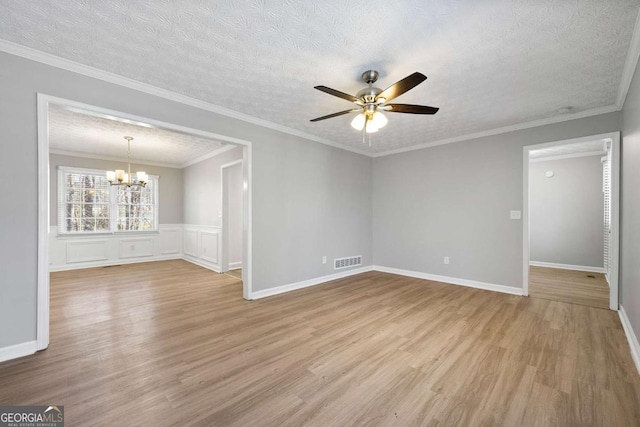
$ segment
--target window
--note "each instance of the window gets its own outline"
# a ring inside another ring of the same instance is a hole
[[[111,186],[106,178],[106,171],[63,167],[59,167],[58,174],[58,227],[59,233],[98,233],[121,232],[152,231],[157,230],[158,182],[158,177],[150,176],[146,187],[131,187]]]

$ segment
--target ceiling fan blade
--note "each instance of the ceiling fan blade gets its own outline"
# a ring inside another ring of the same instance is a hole
[[[397,97],[410,90],[421,83],[427,79],[427,77],[419,72],[416,72],[397,82],[386,89],[379,94],[375,99],[384,98],[387,102]]]
[[[362,111],[359,107],[358,109],[354,109],[346,110],[328,115],[316,118],[310,120],[311,122],[315,122],[335,117],[354,112]]]
[[[427,106],[407,104],[386,104],[383,108],[384,111],[395,112],[399,113],[420,114],[435,114],[440,108]]]
[[[356,97],[340,91],[324,86],[315,86],[314,88],[321,91],[326,93],[346,100],[352,102],[357,102],[358,100]]]

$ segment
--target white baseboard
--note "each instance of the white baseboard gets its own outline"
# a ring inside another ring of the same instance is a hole
[[[221,269],[216,265],[207,262],[185,254],[178,258],[180,258],[186,261],[199,266],[210,270],[219,273],[221,273]]]
[[[605,274],[605,269],[602,267],[598,267],[586,266],[563,264],[533,261],[530,261],[528,265],[533,266],[551,268],[570,270],[589,272],[601,273]]]
[[[472,280],[449,277],[420,272],[406,270],[374,265],[372,270],[376,271],[400,275],[410,277],[434,281],[450,284],[463,286],[515,295],[523,295],[523,290],[520,288],[481,282]]]
[[[49,266],[49,272],[56,272],[81,269],[112,266],[127,264],[142,263],[146,262],[163,261],[177,259],[181,259],[180,254],[171,254],[173,255],[168,255],[144,257],[125,259],[110,260],[91,262],[85,262],[74,264],[66,264],[58,266]]]
[[[631,354],[638,372],[640,373],[640,344],[636,335],[632,327],[629,319],[622,305],[621,305],[618,313],[628,341],[630,346]]]
[[[37,349],[37,340],[27,342],[6,347],[0,348],[0,362],[8,361],[9,360],[30,355],[35,353]]]
[[[229,270],[241,269],[242,267],[242,262],[232,262],[234,263],[229,263]]]
[[[251,299],[258,299],[276,295],[321,284],[327,282],[363,273],[368,272],[373,270],[372,266],[367,266],[358,268],[342,272],[319,277],[276,287],[254,292],[250,295]]]

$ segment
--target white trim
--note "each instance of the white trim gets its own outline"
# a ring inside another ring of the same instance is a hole
[[[203,260],[185,253],[185,254],[180,258],[186,261],[204,268],[208,269],[217,273],[222,273],[220,269],[211,263],[204,261]]]
[[[488,136],[492,136],[551,124],[604,114],[621,110],[615,105],[608,105],[610,106],[601,107],[583,111],[576,113],[557,116],[508,126],[459,136],[426,143],[403,148],[371,154],[371,157],[379,157],[418,150],[431,147],[470,140]]]
[[[54,149],[50,149],[49,152],[50,154],[84,158],[95,159],[127,163],[127,158],[122,158],[99,155],[88,153],[79,152],[62,150]],[[154,166],[171,168],[175,169],[179,169],[182,167],[180,165],[174,164],[155,162],[151,162],[144,160],[131,159],[132,165],[141,166]]]
[[[186,229],[196,229],[194,228],[205,230],[221,230],[221,226],[209,225],[202,225],[187,223],[183,224],[174,224],[177,226],[181,226],[185,228]]]
[[[58,266],[50,266],[50,272],[57,272],[92,268],[109,267],[127,264],[132,264],[180,259],[184,259],[182,255],[178,253],[174,254],[157,256],[146,256],[138,258],[124,258],[113,260],[108,260],[100,262],[85,262],[77,264],[69,264]]]
[[[544,267],[549,268],[570,270],[581,271],[586,272],[605,273],[604,267],[596,267],[588,266],[572,265],[555,263],[531,261],[529,263],[530,266]]]
[[[373,270],[375,271],[422,279],[427,280],[479,289],[521,296],[523,293],[522,289],[514,287],[494,284],[465,279],[451,277],[400,269],[374,265]]]
[[[632,357],[639,374],[640,372],[640,344],[624,308],[620,305],[620,310],[618,311],[621,322],[628,341]]]
[[[606,154],[606,152],[601,150],[600,151],[596,151],[577,153],[568,154],[552,156],[545,157],[533,158],[529,160],[531,163],[535,163],[547,161],[560,160],[575,158],[594,156],[601,156]]]
[[[610,310],[619,310],[619,262],[620,228],[620,191],[621,151],[620,132],[615,132],[612,138],[610,171],[611,177],[611,233],[609,250],[611,251],[611,265],[609,266],[610,288]]]
[[[253,266],[252,247],[253,241],[251,237],[253,224],[252,215],[252,179],[253,171],[252,164],[253,158],[251,146],[243,148],[243,187],[244,191],[243,198],[243,281],[243,299],[252,300]]]
[[[222,154],[235,148],[238,146],[232,145],[226,145],[210,153],[208,153],[179,165],[179,168],[183,168],[199,163],[203,161]]]
[[[38,242],[37,257],[36,334],[36,350],[42,350],[47,348],[49,344],[49,325],[50,307],[49,292],[50,288],[49,277],[49,216],[50,205],[49,143],[48,103],[44,95],[37,93],[37,120],[38,150],[37,154],[38,168],[38,211]]]
[[[630,85],[637,66],[640,55],[640,11],[637,16],[629,48],[625,62],[616,99],[616,105],[619,109],[623,108]]]
[[[211,112],[277,131],[325,144],[340,149],[368,156],[370,153],[354,148],[339,144],[321,137],[232,110],[168,90],[82,64],[5,40],[0,39],[0,50],[18,56],[58,68],[142,92]],[[137,122],[148,123],[144,120],[130,119]]]
[[[227,215],[225,215],[228,208],[228,192],[227,188],[228,180],[225,175],[225,169],[238,165],[243,165],[243,159],[239,159],[231,162],[226,163],[220,166],[221,200],[221,210],[222,214],[221,223],[221,239],[222,239],[220,259],[220,268],[223,273],[230,269],[229,264],[229,254],[228,241],[229,227]],[[242,170],[244,176],[244,167]]]
[[[236,262],[234,263],[229,263],[228,266],[228,270],[233,270],[242,269],[242,262]]]
[[[530,238],[530,223],[529,200],[530,185],[529,174],[529,152],[537,149],[577,143],[589,142],[597,140],[611,141],[612,158],[611,169],[612,184],[611,205],[611,256],[612,262],[609,274],[610,284],[610,309],[617,311],[619,306],[619,282],[618,278],[619,272],[619,206],[620,181],[620,131],[550,142],[541,144],[523,146],[523,256],[522,273],[523,281],[522,285],[523,295],[527,296],[529,288]]]
[[[313,286],[325,283],[331,281],[359,274],[374,270],[372,266],[367,266],[339,273],[332,274],[315,278],[289,284],[271,288],[254,292],[252,295],[252,299],[258,299],[272,296],[288,292]]]
[[[139,91],[235,119],[320,143],[340,149],[371,157],[379,157],[441,145],[458,142],[530,128],[618,111],[622,108],[622,104],[629,89],[631,78],[637,62],[638,38],[638,22],[637,22],[618,93],[618,99],[616,104],[591,109],[571,114],[567,114],[488,130],[399,149],[373,153],[334,142],[324,138],[219,106],[138,81],[59,57],[5,40],[0,39],[0,51],[93,78]],[[141,120],[132,119],[139,122],[148,123]]]
[[[14,345],[0,348],[0,362],[2,362],[26,356],[33,354],[37,351],[37,341],[30,341],[23,343]]]

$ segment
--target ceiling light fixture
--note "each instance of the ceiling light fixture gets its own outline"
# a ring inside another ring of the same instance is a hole
[[[364,126],[366,121],[366,133],[371,133],[376,132],[383,127],[388,123],[388,119],[379,111],[375,111],[373,114],[367,113],[361,113],[354,117],[351,123],[351,127],[361,132]],[[370,117],[367,120],[367,114]]]
[[[401,80],[384,90],[372,86],[378,80],[378,72],[374,70],[368,70],[363,73],[361,77],[368,86],[358,92],[355,96],[324,86],[315,86],[315,89],[346,100],[355,104],[355,108],[312,119],[311,123],[352,113],[358,113],[351,122],[351,126],[358,131],[362,131],[363,143],[366,143],[366,134],[374,133],[386,125],[389,121],[381,111],[414,114],[435,114],[439,109],[435,107],[409,104],[386,104],[391,100],[410,90],[428,78],[422,74],[416,72]],[[371,139],[369,135],[369,146],[371,146]]]
[[[124,139],[127,140],[128,147],[127,162],[127,171],[123,170],[107,171],[106,175],[108,180],[111,185],[116,185],[130,187],[134,186],[141,187],[145,187],[148,181],[148,176],[146,172],[142,171],[136,172],[136,177],[134,178],[131,173],[130,154],[130,143],[135,138],[128,136],[124,136]]]

